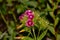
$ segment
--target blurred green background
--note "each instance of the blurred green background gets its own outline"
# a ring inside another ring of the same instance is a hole
[[[16,37],[17,36],[18,37],[20,35],[21,37],[21,34],[19,34],[19,30],[20,31],[22,30],[20,29],[21,30],[16,29],[17,25],[18,27],[22,24],[21,23],[19,19],[19,17],[23,12],[24,14],[24,11],[29,9],[34,11],[38,13],[39,14],[41,18],[46,18],[42,20],[44,21],[40,21],[42,22],[42,25],[46,26],[47,25],[43,23],[45,22],[48,21],[49,21],[49,25],[52,27],[49,27],[49,29],[46,34],[45,37],[42,38],[42,40],[46,40],[47,37],[52,39],[53,40],[60,40],[59,36],[60,38],[60,0],[0,0],[0,39],[3,40],[16,40],[15,36]],[[20,40],[22,38],[20,38],[16,38]],[[25,36],[27,34],[26,32]],[[30,40],[32,40],[31,37]],[[24,35],[23,33],[22,35]],[[29,37],[25,37],[27,38]],[[29,39],[25,39],[27,40]],[[25,32],[24,31],[24,33],[25,33]],[[43,36],[43,35],[42,34],[42,36]],[[45,21],[45,20],[46,20],[46,21]]]

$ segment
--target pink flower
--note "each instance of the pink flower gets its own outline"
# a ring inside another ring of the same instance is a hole
[[[23,14],[19,16],[19,20],[22,20],[24,16],[24,14]]]
[[[30,15],[29,14],[28,19],[33,19],[34,17],[34,15]]]
[[[34,12],[33,12],[30,10],[26,10],[25,13],[20,16],[19,15],[19,20],[23,20],[24,16],[25,17],[29,19],[26,21],[26,26],[29,27],[34,26],[34,22],[32,20],[34,17]]]
[[[26,10],[25,13],[32,13],[32,10]]]
[[[32,11],[30,10],[26,10],[25,13],[27,15],[32,15]]]
[[[29,27],[34,26],[34,22],[32,20],[28,19],[26,23],[26,26]]]
[[[28,19],[33,19],[34,17],[34,12],[31,11],[33,10],[26,10],[25,13],[27,15]]]

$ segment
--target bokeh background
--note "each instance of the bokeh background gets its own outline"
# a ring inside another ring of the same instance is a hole
[[[49,21],[49,25],[50,25],[54,28],[50,28],[51,31],[48,30],[47,35],[41,40],[46,40],[46,38],[50,38],[51,40],[60,40],[59,36],[60,38],[60,0],[0,0],[0,35],[1,35],[0,39],[3,40],[14,40],[19,39],[19,40],[23,37],[19,37],[22,35],[25,36],[29,33],[27,32],[22,32],[24,33],[19,32],[23,29],[19,29],[20,27],[19,26],[23,23],[20,22],[19,17],[23,12],[24,14],[24,11],[29,9],[33,11],[36,11],[40,16],[40,17],[44,18]],[[36,34],[38,31],[39,30],[36,30]],[[16,37],[18,38],[13,38]],[[43,24],[44,24],[44,23],[43,22]],[[46,25],[46,24],[45,23],[45,25]],[[18,28],[18,29],[17,30],[17,28]],[[7,35],[8,35],[8,36],[7,37]],[[56,35],[58,36],[55,36]],[[33,37],[32,36],[32,38],[33,38]],[[56,38],[57,38],[58,39],[56,39]]]

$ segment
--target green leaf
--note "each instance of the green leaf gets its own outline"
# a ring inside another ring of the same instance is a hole
[[[13,30],[9,25],[8,30],[9,34],[11,35],[13,32]]]
[[[0,0],[1,3],[3,0]]]
[[[9,24],[8,31],[11,36],[12,35],[16,27],[15,23],[12,21],[10,21],[10,26]]]
[[[30,32],[31,29],[25,26],[23,30],[28,31],[26,32]]]
[[[41,3],[44,3],[46,1],[44,0],[37,0]]]
[[[33,22],[37,22],[38,19],[40,15],[39,16],[40,11],[39,13],[36,9],[34,12],[34,16],[35,16],[33,20],[35,21]]]
[[[56,38],[57,36],[57,39],[55,40],[60,40],[60,34],[57,34]]]
[[[7,9],[6,4],[3,4],[1,7],[1,12],[2,14],[6,14],[7,12],[6,7]]]
[[[6,35],[8,33],[5,32],[0,35],[0,39],[5,38],[3,37],[7,38]]]
[[[47,33],[47,29],[36,39],[41,40],[42,40],[46,34]]]
[[[2,33],[0,30],[0,32],[0,40],[2,37],[1,38]]]
[[[36,8],[38,4],[36,1],[30,1],[26,3],[26,5],[35,7]]]
[[[54,25],[54,27],[58,24],[59,20],[59,18],[58,16],[55,20]]]
[[[11,14],[14,12],[11,10],[9,10],[8,13]]]
[[[24,11],[25,10],[25,6],[21,4],[16,6],[17,10],[17,12],[18,14]]]
[[[21,40],[33,40],[33,39],[29,37],[26,37]]]
[[[55,35],[55,31],[54,27],[49,26],[48,29],[53,35]]]
[[[25,3],[29,1],[30,0],[18,0],[18,2]]]
[[[60,2],[60,0],[56,0],[59,2]]]
[[[53,1],[51,0],[48,1],[51,3],[53,3]]]
[[[54,3],[53,11],[57,9],[58,5],[56,2],[56,4]]]
[[[47,11],[51,12],[52,10],[48,4],[47,5]]]
[[[9,38],[9,40],[15,40],[14,37],[16,37],[16,33],[14,31]]]
[[[3,40],[7,40],[6,36],[4,36]]]
[[[55,14],[54,16],[53,12],[51,12],[49,13],[51,17],[55,20]]]
[[[8,36],[7,32],[4,36],[3,40],[7,40]]]
[[[9,38],[9,40],[14,40],[14,38],[16,35],[15,29],[16,27],[14,22],[12,21],[10,21],[10,24],[8,28],[8,31],[10,35]]]
[[[49,22],[46,20],[42,18],[41,17],[39,22],[41,26],[45,28],[48,27]]]
[[[15,25],[14,21],[10,21],[10,26],[13,28],[15,28],[16,25]]]
[[[7,0],[8,3],[12,3],[12,0]]]
[[[0,36],[2,34],[1,30],[0,32]]]
[[[41,12],[40,13],[40,17],[45,17],[47,14],[47,12],[43,11]]]
[[[60,14],[60,10],[58,10],[58,14]]]
[[[7,6],[12,6],[13,4],[12,5],[12,0],[7,0],[7,4],[8,2]]]

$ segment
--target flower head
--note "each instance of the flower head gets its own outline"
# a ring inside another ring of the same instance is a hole
[[[19,16],[19,20],[22,20],[24,16],[24,14],[23,14]]]
[[[25,18],[27,18],[27,22],[25,19],[26,24],[24,24],[28,27],[34,26],[33,17],[34,19],[34,12],[31,11],[33,10],[27,10],[23,13],[25,14],[21,14],[23,15],[19,16],[19,20],[23,20]],[[22,21],[22,22],[23,22],[24,21]]]
[[[28,19],[33,19],[34,17],[34,15],[30,15],[29,14]]]
[[[32,10],[26,10],[25,13],[32,13]]]
[[[29,27],[34,26],[34,22],[32,20],[28,19],[26,23],[26,26]]]
[[[33,11],[32,13],[32,10],[26,10],[25,13],[27,16],[30,15],[32,15]]]

